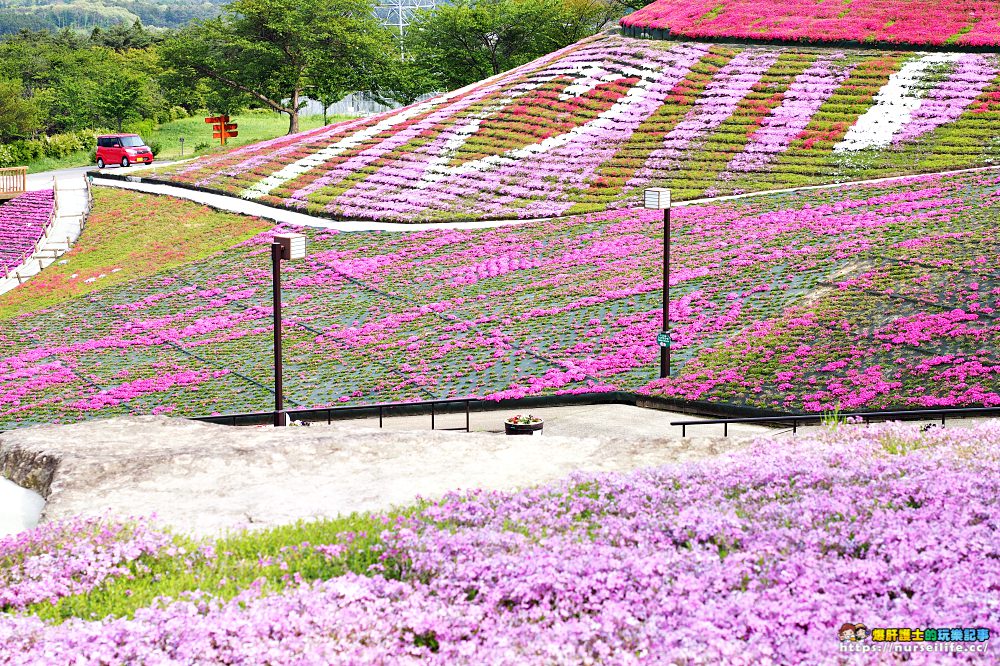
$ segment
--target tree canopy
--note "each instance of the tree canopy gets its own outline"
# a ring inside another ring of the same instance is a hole
[[[380,63],[390,56],[391,50],[384,48],[391,40],[376,21],[369,0],[236,0],[226,6],[221,17],[192,23],[165,43],[162,50],[164,59],[173,70],[173,80],[201,93],[221,107],[242,103],[250,99],[289,116],[289,134],[298,131],[299,110],[306,95],[326,96],[376,88]]]
[[[156,52],[151,49],[125,49],[120,52],[94,43],[85,36],[68,31],[55,32],[23,33],[0,42],[0,81],[6,81],[0,94],[6,99],[0,106],[0,141],[18,138],[40,131],[47,134],[84,129],[121,127],[124,122],[136,118],[160,118],[170,107],[161,93],[157,78],[161,69]]]
[[[406,32],[406,51],[408,60],[427,74],[432,83],[440,89],[453,89],[495,75],[574,42],[601,29],[617,16],[617,7],[604,0],[457,0],[451,4],[440,5],[436,9],[419,13]]]

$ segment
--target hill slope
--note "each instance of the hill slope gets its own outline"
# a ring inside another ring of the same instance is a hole
[[[21,30],[55,30],[66,28],[89,31],[98,26],[104,27],[118,23],[131,25],[138,19],[147,27],[160,28],[178,28],[193,19],[210,17],[217,13],[221,0],[63,0],[47,2],[43,0],[0,0],[0,35],[16,33]]]
[[[493,79],[399,111],[265,142],[159,171],[164,179],[333,217],[413,221],[446,219],[544,217],[635,205],[643,187],[671,186],[677,199],[958,168],[993,163],[1000,145],[1000,58],[992,54],[931,54],[649,42],[602,34]]]
[[[671,313],[675,374],[669,381],[657,380],[662,218],[654,212],[623,210],[493,229],[341,234],[309,229],[308,257],[285,265],[285,390],[291,406],[337,405],[463,396],[508,397],[613,390],[637,390],[684,399],[791,410],[977,405],[1000,405],[1000,322],[1000,277],[993,259],[1000,247],[995,221],[1000,213],[1000,172],[990,171],[949,177],[925,176],[874,185],[760,197],[681,208],[674,215]],[[269,232],[207,258],[106,288],[4,322],[0,339],[0,429],[23,423],[166,411],[182,415],[270,409],[271,396]]]
[[[621,20],[626,31],[637,36],[657,29],[665,34],[695,38],[727,38],[783,40],[807,43],[847,41],[861,43],[924,45],[1000,46],[1000,4],[993,0],[864,0],[841,2],[826,2],[810,0],[658,0]]]

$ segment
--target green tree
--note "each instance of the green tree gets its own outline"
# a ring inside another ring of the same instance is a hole
[[[94,48],[95,52],[99,53],[99,61],[93,64],[90,76],[96,83],[87,91],[91,113],[90,127],[111,127],[121,131],[126,123],[142,118],[155,120],[165,116],[169,107],[160,93],[155,74],[160,70],[159,59],[154,51],[138,49],[122,53],[105,48]]]
[[[452,4],[439,5],[436,9],[419,13],[407,31],[406,46],[407,59],[413,66],[424,70],[425,79],[434,82],[439,88],[454,89],[503,72],[545,54],[573,43],[603,27],[616,16],[616,11],[607,0],[458,0]]]
[[[33,102],[24,98],[24,89],[20,80],[0,79],[0,141],[6,141],[27,136],[39,128],[37,108]]]
[[[121,132],[125,122],[140,118],[143,104],[144,82],[141,76],[133,72],[118,70],[110,70],[103,73],[101,84],[98,88],[93,99],[93,106],[96,117],[100,124],[114,127],[117,131]]]
[[[389,39],[374,17],[370,0],[237,0],[225,6],[221,17],[191,24],[165,43],[162,50],[164,60],[172,67],[171,80],[184,83],[193,91],[200,85],[207,87],[218,99],[228,101],[250,98],[289,117],[289,134],[299,131],[299,112],[305,95],[314,88],[329,95],[334,91],[368,90],[378,86],[370,63],[384,60]]]
[[[108,47],[120,52],[132,49],[144,49],[153,45],[156,41],[153,34],[145,29],[140,20],[136,20],[131,25],[127,25],[123,22],[116,23],[106,30],[99,26],[94,28],[90,36],[90,40],[94,45]]]

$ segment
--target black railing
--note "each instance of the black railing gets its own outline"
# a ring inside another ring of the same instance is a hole
[[[470,419],[471,403],[484,401],[479,398],[452,398],[436,400],[371,404],[316,408],[289,409],[284,411],[290,419],[311,422],[326,420],[328,425],[335,419],[347,418],[351,412],[367,412],[373,415],[377,413],[379,421],[379,428],[383,427],[385,418],[395,412],[399,415],[426,413],[429,409],[432,430],[442,430],[470,432]],[[274,411],[262,412],[240,413],[192,417],[195,420],[226,425],[252,425],[273,423]],[[439,405],[464,404],[465,424],[464,428],[436,428]]]
[[[847,412],[792,414],[781,416],[768,416],[678,421],[671,422],[670,426],[682,426],[682,437],[686,436],[686,426],[723,424],[724,428],[724,436],[728,436],[728,424],[762,424],[791,425],[793,435],[797,430],[798,426],[813,423],[821,423],[825,421],[843,421],[850,418],[859,419],[866,425],[873,421],[898,420],[917,420],[940,419],[943,426],[948,416],[963,418],[996,416],[1000,415],[1000,408],[949,408],[914,410]]]
[[[508,407],[525,401],[495,401],[472,397],[406,402],[396,402],[316,408],[304,408],[285,410],[291,419],[315,422],[325,420],[329,425],[334,420],[349,418],[352,413],[365,413],[378,416],[380,428],[384,427],[384,419],[390,416],[429,414],[431,418],[431,429],[470,432],[470,415],[472,403],[490,402],[499,407]],[[1000,416],[1000,407],[973,407],[908,410],[808,413],[792,414],[773,413],[768,415],[672,421],[670,426],[681,426],[683,438],[688,426],[723,425],[723,435],[728,436],[729,424],[752,424],[790,427],[794,434],[800,426],[828,421],[842,422],[848,419],[857,419],[866,424],[875,421],[898,420],[940,420],[943,426],[949,417],[960,418]],[[564,396],[548,396],[530,401],[536,406],[555,406],[573,404],[626,404],[637,405],[640,400],[648,407],[659,402],[646,396],[616,392],[618,393],[577,395],[571,400]],[[228,425],[256,425],[273,423],[274,411],[191,417],[195,420]],[[465,426],[456,428],[437,428],[437,417],[444,413],[454,414],[455,410],[439,411],[438,406],[460,405],[464,406]],[[659,409],[682,409],[678,404],[658,404]],[[712,404],[712,409],[718,409],[718,404]]]

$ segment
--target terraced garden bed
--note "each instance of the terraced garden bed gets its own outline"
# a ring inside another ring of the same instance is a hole
[[[0,277],[5,277],[10,274],[32,255],[37,245],[47,230],[52,221],[54,212],[54,195],[52,189],[29,192],[17,196],[9,201],[0,203]]]
[[[955,169],[994,163],[1000,144],[1000,62],[996,54],[895,52],[653,42],[603,35],[579,43],[482,84],[397,111],[262,143],[158,171],[158,178],[329,217],[402,221],[537,218],[633,206],[645,186],[670,186],[678,200],[780,188]]]
[[[1000,405],[995,312],[1000,288],[994,263],[1000,175],[991,171],[948,177],[928,176],[855,188],[820,190],[682,208],[674,212],[671,316],[676,376],[656,381],[658,350],[653,339],[660,326],[661,220],[655,212],[624,210],[494,229],[350,234],[308,229],[308,259],[285,263],[286,394],[293,406],[318,406],[473,396],[500,398],[610,390],[636,390],[683,399],[791,410],[978,405]],[[4,322],[4,357],[0,359],[0,427],[137,412],[192,414],[269,409],[272,400],[269,231],[196,262],[98,290]]]

